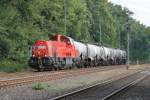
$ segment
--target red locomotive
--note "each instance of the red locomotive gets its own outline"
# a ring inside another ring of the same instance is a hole
[[[58,35],[52,36],[50,41],[42,40],[37,40],[32,48],[32,54],[28,63],[30,64],[28,65],[35,69],[38,69],[39,71],[46,68],[50,69],[55,68],[55,69],[57,68],[61,68],[62,66],[62,68],[67,65],[68,68],[68,66],[71,67],[72,65],[72,61],[73,63],[74,58],[76,58],[78,54],[78,52],[75,47],[69,39],[69,38],[63,35],[62,35],[56,34]]]

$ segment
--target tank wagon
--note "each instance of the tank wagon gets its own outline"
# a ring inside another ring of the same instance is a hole
[[[77,68],[87,67],[91,67],[103,65],[107,65],[124,64],[126,63],[126,52],[122,50],[118,49],[110,48],[100,45],[96,45],[88,43],[84,43],[73,40],[71,37],[63,36],[65,35],[56,34],[56,35],[49,37],[52,39],[48,40],[37,40],[31,48],[31,53],[28,62],[28,64],[30,67],[39,71],[43,71],[45,69],[55,70],[68,68],[79,67]]]

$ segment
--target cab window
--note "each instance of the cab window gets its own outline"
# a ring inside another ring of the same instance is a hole
[[[61,42],[65,42],[67,44],[71,44],[69,39],[67,37],[63,36],[61,36],[60,39]]]

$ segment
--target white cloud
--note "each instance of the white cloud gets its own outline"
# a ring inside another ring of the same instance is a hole
[[[133,18],[134,18],[144,24],[148,26],[150,26],[150,0],[108,0],[116,4],[123,5],[121,6],[126,7],[133,12],[134,12]]]

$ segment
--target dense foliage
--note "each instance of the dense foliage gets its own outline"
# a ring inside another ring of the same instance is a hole
[[[25,64],[28,57],[28,47],[37,39],[48,39],[47,34],[61,33],[72,37],[77,40],[81,40],[87,42],[99,42],[101,37],[102,43],[108,45],[112,47],[124,49],[126,48],[127,39],[126,38],[127,33],[126,28],[126,20],[130,18],[130,28],[131,26],[130,35],[130,48],[131,54],[130,58],[133,60],[139,59],[140,60],[149,60],[150,44],[150,27],[146,27],[146,26],[131,18],[129,14],[128,15],[129,10],[118,5],[115,5],[106,1],[108,0],[0,0],[0,60],[1,66],[0,64],[0,69],[8,64],[6,62],[12,63],[16,63],[11,66],[18,64]],[[66,20],[65,17],[65,10],[66,12]],[[65,24],[66,26],[66,33],[65,30]],[[101,36],[100,34],[101,31]]]

